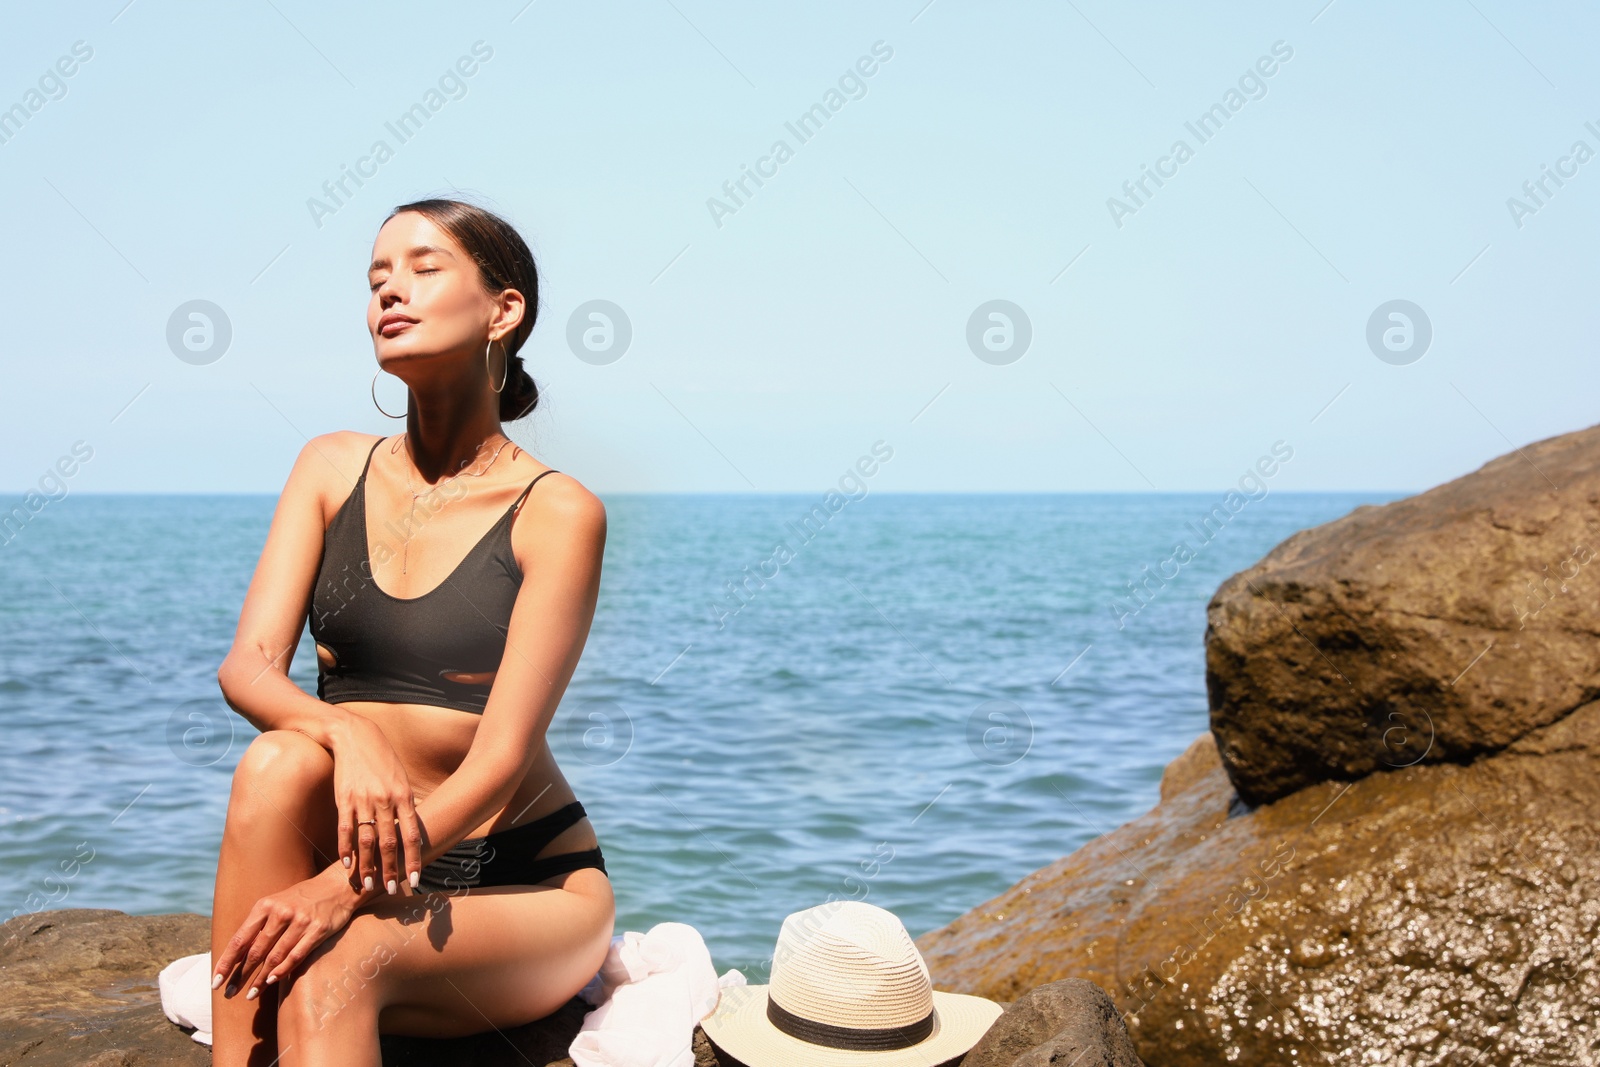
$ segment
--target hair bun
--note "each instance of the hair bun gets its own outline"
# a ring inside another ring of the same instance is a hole
[[[536,384],[526,369],[522,355],[513,353],[507,366],[506,383],[500,394],[500,418],[502,422],[514,421],[532,413],[540,396]]]

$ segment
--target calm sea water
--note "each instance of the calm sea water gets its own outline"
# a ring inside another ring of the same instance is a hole
[[[846,504],[807,539],[799,528],[822,495],[607,497],[610,530],[600,602],[587,649],[550,732],[554,752],[597,828],[618,898],[617,933],[671,920],[694,924],[710,945],[718,971],[737,966],[758,982],[784,915],[837,896],[869,900],[898,914],[914,937],[940,925],[1154,805],[1162,768],[1208,726],[1203,657],[1204,607],[1217,585],[1292,533],[1394,495],[1275,493],[1247,504],[1206,542],[1196,528],[1222,492],[1173,495],[872,495]],[[45,907],[111,907],[138,914],[209,910],[232,768],[256,731],[223,704],[214,682],[271,517],[273,496],[75,496],[50,504],[0,549],[0,918]],[[1119,627],[1112,605],[1150,570],[1172,575],[1177,541],[1195,554]],[[307,634],[290,675],[314,694],[316,657]],[[743,602],[730,598],[728,583],[749,580]]]

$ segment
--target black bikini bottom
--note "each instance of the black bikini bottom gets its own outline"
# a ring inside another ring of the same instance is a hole
[[[458,893],[468,889],[502,885],[529,885],[568,871],[590,867],[598,868],[609,876],[599,847],[538,858],[534,858],[549,842],[587,813],[579,801],[574,801],[545,816],[508,830],[496,831],[484,837],[466,838],[421,870],[420,890],[425,892]]]

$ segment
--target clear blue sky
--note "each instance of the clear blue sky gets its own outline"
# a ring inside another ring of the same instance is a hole
[[[395,203],[459,189],[509,216],[533,246],[543,269],[542,317],[525,352],[547,399],[512,436],[596,491],[818,491],[881,439],[895,452],[872,486],[880,491],[1221,489],[1281,440],[1294,449],[1274,488],[1420,491],[1525,443],[1595,423],[1600,175],[1599,11],[1588,5],[1472,1],[1188,4],[898,2],[755,5],[695,0],[330,7],[301,0],[221,5],[113,1],[16,7],[0,40],[0,107],[15,109],[0,150],[6,228],[0,487],[15,496],[82,440],[94,451],[70,481],[74,491],[277,491],[306,436],[341,428],[394,432],[371,404],[364,268],[378,223]],[[613,301],[632,324],[629,350],[609,364],[580,360],[566,337],[572,314],[593,299]],[[233,334],[221,359],[181,361],[166,338],[173,312],[192,299],[221,307]],[[1368,319],[1392,299],[1421,307],[1433,336],[1421,359],[1381,360],[1367,341]],[[992,299],[1021,307],[1033,335],[1022,357],[990,363],[968,345],[969,318]],[[369,174],[335,205],[322,190],[348,168]],[[761,167],[769,175],[735,206],[722,187]],[[428,117],[404,142],[387,126],[419,103]],[[805,141],[788,127],[816,104],[826,117]],[[1123,188],[1150,168],[1169,175],[1131,199]],[[379,395],[393,411],[404,401],[398,381],[384,376]],[[1189,128],[1218,104],[1207,138]]]

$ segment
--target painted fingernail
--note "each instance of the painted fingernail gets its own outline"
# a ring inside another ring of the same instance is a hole
[[[343,864],[346,869],[349,869],[352,865],[352,858],[347,855],[343,857]]]
[[[388,894],[392,895],[397,893],[397,882],[393,879],[389,879],[386,884]]]
[[[270,985],[276,982],[278,977],[275,973],[267,977],[264,984]]]
[[[412,871],[409,877],[410,884],[413,889],[420,888],[420,872]]]
[[[373,878],[369,875],[364,877],[364,888],[370,891],[373,887]]]
[[[221,974],[215,974],[211,984],[211,989],[216,990],[221,985],[225,978],[225,975]]]
[[[259,987],[252,986],[246,994],[246,1000],[252,1000],[256,998],[259,993]]]

